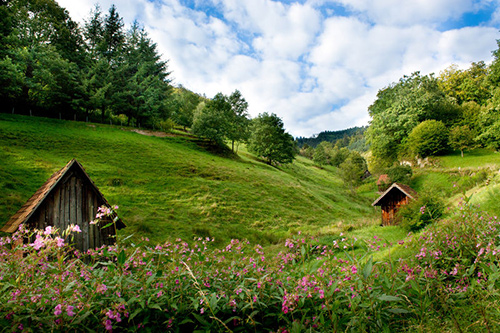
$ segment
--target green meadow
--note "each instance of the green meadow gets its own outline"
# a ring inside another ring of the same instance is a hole
[[[419,231],[411,232],[403,226],[380,227],[380,210],[370,205],[378,196],[375,175],[354,190],[341,181],[338,169],[331,166],[320,168],[307,158],[299,157],[291,164],[277,167],[269,166],[241,147],[236,155],[228,149],[216,149],[207,142],[182,132],[160,136],[139,135],[133,128],[12,115],[0,114],[0,225],[6,222],[48,178],[74,157],[78,160],[110,203],[120,206],[118,213],[127,226],[119,236],[130,238],[100,254],[94,252],[87,260],[109,260],[102,267],[94,266],[93,279],[85,279],[87,294],[83,296],[92,316],[83,313],[83,307],[67,306],[66,313],[80,319],[61,323],[75,329],[102,324],[114,306],[127,299],[126,309],[133,313],[125,323],[113,322],[115,328],[139,323],[153,327],[162,322],[182,330],[222,331],[285,327],[321,332],[334,330],[414,332],[490,332],[499,330],[498,295],[498,247],[500,179],[498,153],[485,149],[433,158],[431,165],[424,168],[415,167],[410,185],[420,193],[431,192],[441,197],[450,208],[442,218]],[[72,269],[74,277],[84,276],[88,268],[77,258],[65,268],[54,262],[46,266],[58,274],[52,275],[39,274],[32,283],[39,287],[33,288],[24,281],[32,264],[19,264],[12,260],[15,250],[4,243],[4,267],[7,271],[6,291],[23,290],[27,297],[42,290],[51,304],[39,318],[58,318],[59,297],[52,297],[52,284],[43,279],[62,281],[58,276]],[[22,302],[12,301],[11,292],[2,294],[7,306],[0,320],[1,325],[32,324],[32,310]],[[63,250],[51,243],[40,254],[22,256],[24,261],[54,258]],[[118,293],[101,298],[104,284]],[[158,292],[160,283],[165,283],[170,293]],[[315,287],[314,292],[300,288],[305,282]],[[64,289],[66,299],[73,299],[71,288]],[[216,295],[221,289],[229,297],[219,300]],[[204,315],[203,303],[210,307],[210,315]],[[139,266],[128,272],[122,265]],[[170,259],[156,262],[163,254]],[[215,238],[213,242],[206,242],[206,237]],[[297,298],[288,298],[292,290]],[[31,245],[23,248],[28,255]]]
[[[299,156],[293,164],[276,167],[269,166],[241,148],[237,155],[227,151],[214,151],[207,143],[185,134],[163,137],[148,136],[135,133],[132,128],[13,115],[0,114],[0,198],[0,224],[4,223],[50,176],[74,157],[78,160],[110,203],[120,207],[118,213],[127,226],[122,235],[133,234],[135,238],[146,237],[155,243],[177,238],[214,237],[217,243],[223,244],[233,238],[246,239],[266,245],[278,242],[299,231],[329,240],[339,233],[377,225],[379,221],[378,211],[370,205],[377,196],[374,184],[364,185],[365,190],[353,191],[344,186],[333,167],[318,168],[309,160]]]

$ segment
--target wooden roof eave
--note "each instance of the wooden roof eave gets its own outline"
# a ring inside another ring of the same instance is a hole
[[[372,203],[372,206],[377,206],[382,199],[394,188],[397,188],[407,196],[412,199],[416,199],[416,193],[414,190],[408,187],[401,184],[395,183],[394,183]],[[412,191],[415,192],[415,193],[411,193]]]

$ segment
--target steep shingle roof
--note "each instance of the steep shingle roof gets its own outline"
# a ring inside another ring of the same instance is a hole
[[[416,191],[411,188],[407,185],[402,184],[398,183],[393,183],[385,192],[380,195],[380,197],[375,200],[372,204],[372,206],[377,206],[379,203],[381,199],[382,199],[395,188],[396,188],[412,199],[416,199],[418,195]]]

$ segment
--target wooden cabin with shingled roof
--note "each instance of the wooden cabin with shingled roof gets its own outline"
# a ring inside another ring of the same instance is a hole
[[[78,161],[73,159],[64,167],[52,175],[33,195],[7,222],[0,230],[9,233],[17,231],[20,225],[24,224],[26,228],[43,230],[49,225],[62,231],[72,224],[78,225],[82,232],[74,235],[74,247],[82,252],[105,245],[115,244],[116,229],[124,228],[125,224],[116,215],[108,217],[108,221],[104,220],[97,224],[89,224],[95,218],[99,207],[104,206],[111,207],[107,201]],[[116,222],[105,228],[101,228],[113,220]]]
[[[403,184],[393,183],[385,192],[381,194],[379,198],[375,200],[372,204],[372,206],[381,206],[382,214],[382,225],[386,226],[389,225],[396,225],[398,222],[397,212],[402,205],[408,204],[411,200],[415,200],[417,197],[417,192],[408,186]]]

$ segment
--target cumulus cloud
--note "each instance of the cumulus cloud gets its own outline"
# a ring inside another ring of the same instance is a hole
[[[304,1],[248,0],[212,0],[194,1],[172,0],[121,0],[117,6],[118,11],[128,25],[136,19],[144,26],[169,64],[176,82],[210,97],[219,91],[228,94],[238,88],[249,102],[252,117],[262,112],[274,112],[283,118],[286,127],[295,136],[309,136],[324,130],[335,130],[367,124],[369,120],[367,108],[374,101],[377,91],[402,77],[418,70],[425,74],[442,70],[454,63],[466,68],[472,61],[491,61],[491,51],[497,48],[496,42],[500,21],[499,0],[429,0],[411,1],[389,0],[308,0]],[[60,5],[67,8],[75,20],[82,21],[94,6],[95,0],[58,0]],[[491,11],[489,20],[468,24],[464,20],[464,14],[474,15],[485,10]],[[112,0],[99,0],[103,13],[112,5]]]

